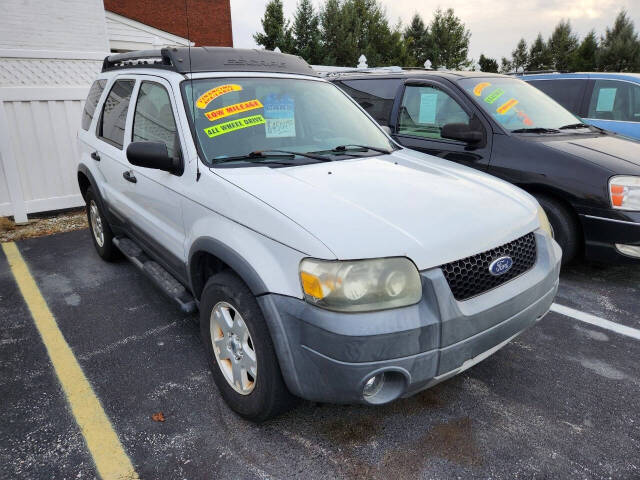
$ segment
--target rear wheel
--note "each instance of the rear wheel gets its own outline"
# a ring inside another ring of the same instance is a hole
[[[211,277],[206,284],[202,294],[200,308],[200,320],[201,338],[205,348],[214,380],[224,399],[231,409],[245,418],[258,422],[271,418],[287,410],[292,406],[294,398],[288,391],[282,377],[272,340],[260,308],[251,292],[241,279],[231,272],[225,271]]]
[[[575,259],[580,249],[580,233],[579,226],[575,217],[563,204],[552,198],[545,195],[537,195],[536,197],[546,214],[553,229],[554,238],[563,250],[562,264],[565,265]]]
[[[86,192],[85,196],[88,222],[94,246],[97,252],[102,259],[108,261],[113,261],[119,257],[119,251],[113,242],[113,234],[110,227],[105,218],[97,200],[96,196],[91,187]]]

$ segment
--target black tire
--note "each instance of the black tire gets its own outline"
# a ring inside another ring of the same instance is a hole
[[[120,252],[114,244],[113,241],[114,236],[102,209],[100,207],[100,203],[97,198],[91,187],[89,187],[85,194],[87,214],[87,218],[89,225],[89,229],[94,246],[99,256],[106,261],[112,261],[117,260],[120,256]],[[92,205],[95,205],[102,228],[103,244],[99,245],[92,221],[91,214]]]
[[[224,271],[209,278],[203,290],[200,306],[200,333],[214,380],[223,398],[230,408],[243,417],[254,422],[261,422],[285,412],[294,405],[295,399],[288,390],[284,382],[270,334],[261,310],[254,296],[242,280],[230,271]],[[257,365],[257,372],[253,389],[249,394],[238,393],[227,380],[217,362],[210,329],[213,308],[220,302],[225,302],[233,307],[242,317],[249,331],[255,353]]]
[[[554,238],[563,250],[562,265],[568,264],[574,260],[578,254],[581,248],[581,235],[579,226],[575,217],[569,209],[561,203],[550,197],[543,195],[537,195],[536,197],[546,214],[553,229]]]

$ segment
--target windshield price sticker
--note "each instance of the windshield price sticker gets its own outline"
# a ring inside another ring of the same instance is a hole
[[[486,97],[485,97],[484,101],[489,104],[492,104],[499,98],[504,94],[504,90],[498,88],[493,91]]]
[[[497,108],[496,112],[501,115],[506,113],[517,104],[519,104],[517,100],[512,98]]]
[[[220,96],[233,91],[242,91],[242,86],[234,84],[228,84],[226,85],[218,86],[204,93],[198,98],[196,102],[196,106],[201,109],[204,109],[211,101]]]
[[[217,120],[233,115],[255,109],[264,107],[259,100],[255,99],[249,101],[238,103],[210,111],[205,113],[205,116],[211,121]]]
[[[266,138],[277,138],[296,137],[295,122],[295,103],[293,98],[288,95],[281,95],[271,94],[264,99],[264,114],[266,122]]]
[[[249,127],[251,127],[265,124],[265,119],[261,114],[252,116],[226,122],[206,128],[204,131],[210,139],[224,134],[225,134]]]
[[[476,96],[481,96],[483,90],[491,85],[491,83],[489,82],[481,82],[474,87],[473,91]]]

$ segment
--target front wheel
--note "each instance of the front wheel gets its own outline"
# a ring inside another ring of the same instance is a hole
[[[97,200],[96,195],[90,187],[86,192],[85,196],[88,222],[94,246],[97,252],[102,259],[108,261],[116,260],[119,256],[119,251],[113,242],[113,234],[109,225],[106,220]]]
[[[562,263],[564,266],[574,260],[580,250],[580,230],[577,221],[570,211],[562,204],[554,199],[544,195],[538,195],[536,198],[545,212],[553,230],[554,238],[563,250]]]
[[[233,273],[227,271],[212,276],[205,285],[201,298],[200,311],[200,322],[201,336],[215,382],[222,396],[231,409],[243,417],[256,422],[267,420],[289,409],[293,403],[294,398],[289,392],[283,380],[269,331],[260,308],[248,287]]]

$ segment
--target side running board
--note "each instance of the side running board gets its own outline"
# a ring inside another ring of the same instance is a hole
[[[161,265],[149,258],[139,246],[133,241],[125,236],[112,239],[114,243],[123,254],[130,261],[152,280],[155,285],[159,288],[170,298],[177,302],[182,312],[187,313],[191,313],[195,312],[197,308],[196,303],[192,295],[187,291],[183,285],[179,282],[166,270]]]

